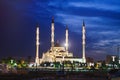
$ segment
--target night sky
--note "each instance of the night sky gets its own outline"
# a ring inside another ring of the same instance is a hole
[[[39,24],[40,30],[40,58],[42,54],[42,53],[47,51],[50,47],[50,43],[51,37],[50,38],[51,26],[51,22],[52,16],[54,16],[55,24],[55,41],[59,40],[59,43],[63,46],[64,46],[65,38],[65,29],[66,25],[68,25],[69,31],[69,52],[73,52],[74,56],[82,57],[82,53],[82,42],[82,31],[81,33],[82,27],[82,23],[83,19],[85,21],[86,29],[86,55],[87,57],[91,57],[97,60],[104,59],[105,59],[106,55],[116,55],[117,53],[117,46],[120,45],[120,0],[0,0],[0,57],[5,57],[9,56],[16,57],[24,57],[31,56],[35,57],[35,37],[36,25]]]

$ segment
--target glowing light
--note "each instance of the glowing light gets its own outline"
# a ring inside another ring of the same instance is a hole
[[[112,56],[112,61],[114,62],[116,57],[117,56]]]
[[[12,65],[14,60],[9,61],[11,62]]]
[[[65,43],[64,46],[67,47],[70,45]]]

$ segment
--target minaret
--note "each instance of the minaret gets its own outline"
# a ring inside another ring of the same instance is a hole
[[[68,26],[66,26],[66,36],[65,34],[66,38],[66,44],[65,45],[67,54],[68,56]]]
[[[52,17],[51,30],[51,46],[53,49],[54,45],[54,17]]]
[[[86,63],[85,52],[85,43],[86,45],[85,40],[86,36],[85,35],[86,31],[85,30],[85,24],[83,20],[82,29],[82,58],[84,63]]]
[[[39,27],[37,25],[36,34],[36,57],[35,61],[36,65],[39,65]]]

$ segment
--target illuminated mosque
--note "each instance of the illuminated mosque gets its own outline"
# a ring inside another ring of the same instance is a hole
[[[54,18],[52,18],[51,27],[51,45],[50,49],[46,52],[42,54],[42,58],[39,58],[39,44],[40,46],[39,41],[39,28],[37,25],[36,34],[36,51],[35,64],[39,65],[40,63],[45,62],[57,62],[68,61],[72,61],[70,62],[76,61],[82,63],[86,63],[85,50],[85,37],[86,39],[85,35],[86,31],[85,33],[85,24],[83,20],[82,29],[82,58],[73,57],[73,53],[69,52],[68,49],[69,43],[68,45],[69,40],[68,39],[69,35],[68,30],[68,26],[66,26],[65,41],[65,47],[59,46],[61,45],[57,42],[56,44],[54,41],[54,29],[55,31],[54,22]]]

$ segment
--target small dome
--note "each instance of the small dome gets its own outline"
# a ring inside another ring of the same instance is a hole
[[[56,42],[55,47],[60,47],[60,45],[61,44],[57,43]]]
[[[56,42],[55,47],[61,47],[61,44],[60,46],[59,41],[57,41],[57,44]]]

